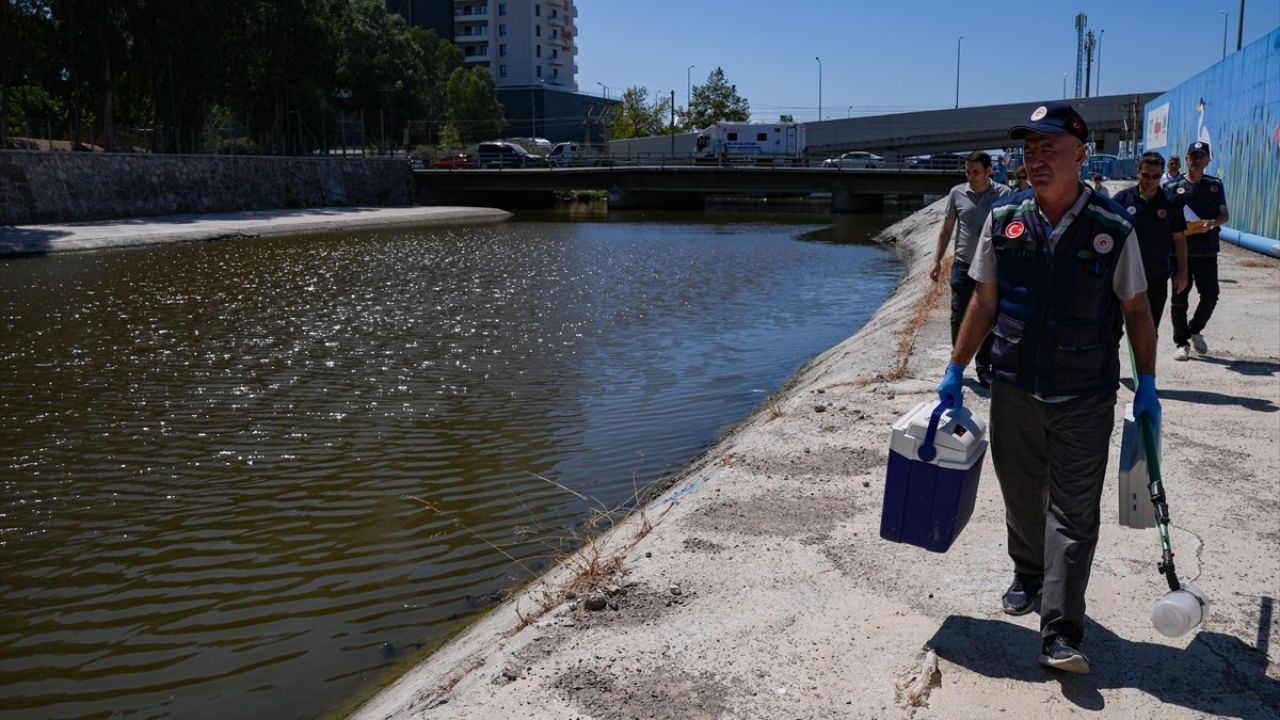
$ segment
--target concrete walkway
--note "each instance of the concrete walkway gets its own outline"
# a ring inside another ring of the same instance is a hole
[[[511,214],[498,209],[465,207],[415,207],[373,208],[355,207],[215,213],[135,218],[111,221],[45,225],[0,226],[0,256],[29,255],[165,243],[204,241],[276,235],[291,235],[353,229],[376,229],[418,225],[495,222],[509,218]]]
[[[987,459],[973,521],[945,556],[883,541],[878,535],[889,427],[919,401],[931,400],[949,353],[947,287],[926,277],[942,209],[940,202],[885,231],[908,265],[900,286],[860,333],[816,359],[757,413],[691,465],[670,492],[473,625],[355,713],[359,720],[426,718],[1001,718],[1089,716],[1127,718],[1276,718],[1280,703],[1276,601],[1280,583],[1280,262],[1228,247],[1221,258],[1222,298],[1206,336],[1211,353],[1187,362],[1172,362],[1168,314],[1162,328],[1159,386],[1164,405],[1163,457],[1179,574],[1204,588],[1213,601],[1208,622],[1196,633],[1173,640],[1157,634],[1149,619],[1152,604],[1168,589],[1156,569],[1160,545],[1156,531],[1119,527],[1115,475],[1120,433],[1114,436],[1101,535],[1089,594],[1091,675],[1065,675],[1038,667],[1038,616],[1004,616],[998,602],[1011,577],[999,490]],[[965,402],[986,418],[989,395],[970,381]]]

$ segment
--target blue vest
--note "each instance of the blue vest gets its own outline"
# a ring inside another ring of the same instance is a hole
[[[996,258],[998,293],[998,314],[993,331],[992,360],[995,377],[1043,397],[1086,394],[1116,390],[1119,379],[1119,341],[1122,335],[1122,313],[1112,285],[1118,257],[1132,229],[1125,212],[1110,199],[1090,193],[1080,212],[1050,252],[1047,244],[1053,229],[1042,219],[1032,189],[1015,194],[992,209],[992,240]]]

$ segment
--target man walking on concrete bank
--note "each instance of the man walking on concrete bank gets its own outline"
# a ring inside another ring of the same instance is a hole
[[[994,183],[990,175],[991,159],[987,152],[978,151],[970,154],[965,161],[966,182],[953,187],[949,193],[945,213],[945,218],[938,237],[934,264],[929,274],[932,281],[936,282],[940,276],[942,260],[954,233],[954,260],[950,275],[951,299],[951,338],[954,345],[976,283],[968,274],[978,237],[993,205],[999,200],[1012,194],[1012,189],[1002,183]],[[984,387],[990,386],[991,360],[990,355],[991,339],[986,339],[977,352],[976,367],[978,382]]]
[[[1219,294],[1217,255],[1219,251],[1220,226],[1230,219],[1222,180],[1204,173],[1211,158],[1209,143],[1195,142],[1189,146],[1186,157],[1188,173],[1169,185],[1167,190],[1177,209],[1187,219],[1188,284],[1171,299],[1171,318],[1174,332],[1175,360],[1184,361],[1189,359],[1192,347],[1198,355],[1208,353],[1208,345],[1202,334],[1215,308]],[[1187,317],[1191,286],[1198,290],[1200,300],[1189,323]]]
[[[990,416],[991,455],[1005,504],[1008,545],[1015,577],[1002,599],[1004,612],[1018,616],[1034,610],[1038,595],[1041,601],[1041,664],[1069,672],[1088,673],[1090,661],[1080,648],[1084,638],[1085,595],[1100,525],[1100,505],[1114,419],[1122,325],[1128,328],[1139,375],[1134,403],[1135,416],[1147,416],[1158,431],[1161,410],[1155,387],[1155,341],[1138,241],[1124,212],[1110,199],[1100,197],[1078,180],[1087,156],[1088,129],[1083,118],[1066,102],[1050,102],[1035,109],[1024,123],[1011,129],[1010,138],[1023,140],[1032,192],[1019,193],[996,205],[982,230],[969,274],[978,283],[938,392],[942,400],[961,405],[963,369],[994,324],[993,371]]]
[[[1171,275],[1175,294],[1185,289],[1187,282],[1187,247],[1185,234],[1186,224],[1181,210],[1171,202],[1159,184],[1164,167],[1164,158],[1159,153],[1147,152],[1140,158],[1138,172],[1139,181],[1137,185],[1123,190],[1115,195],[1115,201],[1130,214],[1140,244],[1147,285],[1147,294],[1154,325],[1158,334]],[[1170,268],[1171,255],[1175,264]]]

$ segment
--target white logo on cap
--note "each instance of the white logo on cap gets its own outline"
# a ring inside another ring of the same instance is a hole
[[[1114,248],[1114,239],[1109,235],[1105,233],[1095,236],[1093,242],[1093,249],[1100,254],[1108,254]]]
[[[1032,121],[1040,121],[1046,116],[1048,111],[1047,106],[1040,106],[1031,114],[1030,119]]]

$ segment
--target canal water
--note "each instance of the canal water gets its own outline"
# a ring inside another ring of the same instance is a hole
[[[901,271],[893,253],[867,241],[893,217],[742,213],[610,215],[590,209],[533,214],[499,225],[234,241],[60,255],[0,261],[0,713],[8,720],[67,718],[314,718],[360,698],[567,549],[593,507],[625,504],[635,490],[677,470],[814,356],[855,332],[892,289]]]

